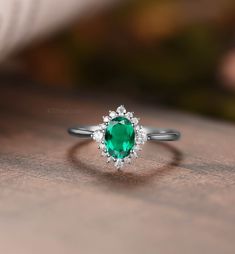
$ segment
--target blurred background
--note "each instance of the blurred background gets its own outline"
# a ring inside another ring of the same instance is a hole
[[[235,2],[231,0],[177,0],[136,0],[134,1],[122,1],[93,12],[87,12],[76,19],[68,26],[64,26],[56,33],[45,38],[35,41],[3,62],[1,66],[9,66],[24,76],[34,81],[39,85],[53,87],[53,89],[75,89],[79,92],[103,93],[124,95],[139,101],[157,106],[162,105],[172,108],[200,114],[235,122]]]

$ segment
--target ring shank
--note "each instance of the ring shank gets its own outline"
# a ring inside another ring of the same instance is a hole
[[[146,126],[143,127],[147,134],[148,138],[148,140],[165,141],[175,141],[179,139],[180,137],[180,132],[176,130],[172,129],[155,128],[149,127],[145,127]],[[99,126],[95,125],[92,125],[88,126],[78,126],[73,128],[69,128],[68,131],[68,133],[74,136],[76,136],[80,138],[91,138],[93,132],[99,128]]]

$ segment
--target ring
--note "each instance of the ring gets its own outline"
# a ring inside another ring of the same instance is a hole
[[[98,125],[86,126],[78,126],[74,128],[69,128],[68,130],[69,134],[76,136],[80,138],[90,138],[94,140],[98,143],[98,147],[102,152],[102,156],[106,157],[108,162],[114,162],[115,167],[118,169],[122,168],[124,164],[131,163],[131,160],[138,157],[138,152],[142,150],[140,146],[144,144],[147,141],[153,140],[158,141],[174,141],[180,139],[180,132],[172,129],[166,129],[147,127],[139,125],[139,118],[134,117],[134,112],[127,112],[124,106],[122,105],[117,108],[117,111],[109,111],[109,115],[103,117],[103,123]]]

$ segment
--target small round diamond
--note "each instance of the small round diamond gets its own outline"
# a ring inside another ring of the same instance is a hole
[[[148,138],[145,130],[141,127],[137,130],[136,141],[136,143],[139,144],[143,144],[147,141],[147,137]]]
[[[122,105],[117,108],[117,113],[121,114],[119,115],[124,115],[126,112],[126,110],[124,106]]]
[[[101,155],[104,157],[108,156],[107,155],[106,152],[102,151]]]
[[[93,135],[93,139],[98,142],[101,142],[103,138],[103,134],[104,135],[102,131],[98,130],[96,131],[94,131]]]
[[[131,164],[129,163],[131,163],[131,159],[129,157],[125,157],[127,158],[124,158],[124,162],[127,163]]]
[[[129,119],[131,119],[133,117],[133,113],[132,112],[128,112],[124,115]]]
[[[104,150],[105,146],[103,143],[100,143],[98,147],[103,150]]]
[[[137,144],[134,148],[134,151],[141,151],[142,150],[140,146],[138,145]]]
[[[110,111],[109,115],[112,119],[113,118],[118,114],[114,111]]]
[[[109,116],[104,116],[103,119],[104,122],[108,122],[109,120]]]
[[[115,163],[115,167],[119,169],[123,167],[124,164],[122,160],[121,159],[117,159],[117,161]]]
[[[106,129],[106,124],[104,123],[102,124],[99,125],[99,126],[102,130]]]
[[[139,121],[138,118],[132,118],[132,123],[135,125],[137,125]]]

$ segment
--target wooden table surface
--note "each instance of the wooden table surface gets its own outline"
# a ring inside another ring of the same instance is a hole
[[[0,253],[9,254],[39,254],[43,253],[70,254],[76,253],[115,254],[125,253],[130,254],[185,253],[189,254],[207,253],[220,254],[235,253],[235,125],[219,122],[188,114],[144,106],[127,99],[113,99],[103,96],[92,97],[48,91],[42,89],[23,86],[2,85],[0,89],[0,243]],[[66,134],[66,128],[77,123],[99,123],[103,115],[110,109],[114,109],[123,102],[130,111],[138,112],[142,124],[161,127],[173,127],[182,131],[182,138],[180,142],[164,143],[150,143],[145,145],[140,158],[120,173],[105,163],[95,143],[77,139]]]

